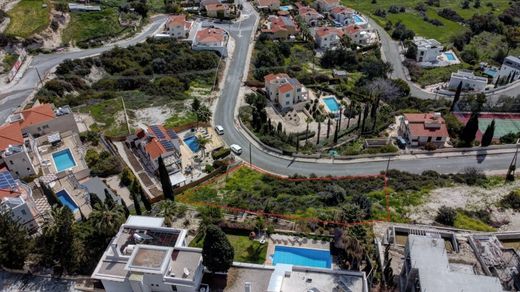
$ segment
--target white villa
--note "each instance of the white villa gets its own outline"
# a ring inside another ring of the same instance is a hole
[[[433,62],[437,61],[437,57],[442,53],[443,47],[440,42],[434,39],[426,39],[422,37],[417,37],[417,36],[413,38],[413,42],[417,48],[417,52],[416,61],[419,62]]]
[[[510,76],[510,82],[520,79],[520,58],[518,57],[513,56],[510,56],[506,57],[498,73],[496,78],[506,78],[506,80]]]
[[[264,77],[265,85],[265,89],[268,95],[270,100],[278,105],[283,109],[291,108],[295,106],[296,104],[307,101],[308,97],[308,91],[298,80],[294,78],[290,78],[287,74],[283,73],[277,74],[269,74]]]
[[[186,15],[182,14],[184,15],[172,15],[168,20],[165,25],[165,29],[166,33],[176,38],[188,38],[189,36],[190,31],[193,25],[193,21],[187,21],[186,19]]]
[[[314,8],[306,6],[299,6],[298,8],[298,12],[300,16],[308,25],[312,27],[317,26],[320,20],[324,19],[324,16],[316,11]]]
[[[464,70],[460,70],[451,74],[451,77],[448,85],[448,89],[453,91],[456,90],[460,83],[462,82],[462,90],[465,91],[481,92],[485,91],[486,87],[488,83],[488,79],[485,77],[477,76],[471,71]]]
[[[340,44],[341,38],[344,34],[343,30],[341,28],[331,27],[317,27],[312,29],[314,37],[314,39],[318,46],[322,49],[330,49],[334,48]]]
[[[30,108],[14,114],[8,117],[6,124],[0,126],[0,164],[4,163],[9,170],[16,177],[25,177],[35,175],[41,167],[45,174],[52,162],[43,158],[43,153],[47,150],[53,150],[53,146],[60,144],[65,133],[70,133],[67,135],[77,135],[79,131],[72,112],[69,107],[54,108],[51,104],[38,104]]]
[[[401,118],[401,122],[399,126],[399,134],[409,142],[412,147],[425,145],[427,143],[431,143],[435,145],[439,148],[443,147],[449,136],[446,123],[439,113],[406,113]]]
[[[342,6],[337,6],[333,8],[329,12],[331,17],[337,24],[342,25],[354,24],[353,15],[356,13],[353,9]]]
[[[196,34],[192,44],[192,49],[197,50],[210,50],[217,51],[223,57],[227,57],[228,52],[227,47],[229,37],[227,32],[222,29],[218,28],[201,28]]]

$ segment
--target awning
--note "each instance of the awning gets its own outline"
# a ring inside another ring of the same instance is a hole
[[[170,182],[172,186],[175,186],[180,184],[186,181],[186,180],[185,176],[180,172],[182,171],[178,171],[178,172],[169,175]]]
[[[58,142],[62,141],[61,140],[61,137],[59,132],[54,132],[56,133],[49,134],[48,137],[48,142],[52,144]]]

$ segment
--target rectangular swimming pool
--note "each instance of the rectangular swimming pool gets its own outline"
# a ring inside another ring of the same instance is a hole
[[[360,24],[365,22],[365,21],[361,16],[354,14],[353,17],[355,24]]]
[[[276,245],[272,261],[273,265],[279,264],[290,264],[300,266],[314,267],[321,268],[331,268],[332,264],[332,258],[329,250],[313,249]]]
[[[74,213],[78,211],[80,209],[79,208],[69,195],[66,190],[62,190],[56,193],[56,194],[59,200],[62,204],[68,208]]]
[[[60,172],[71,168],[75,166],[76,166],[76,164],[72,155],[71,151],[68,148],[54,153],[52,155],[57,171]]]
[[[322,99],[324,100],[323,101],[326,105],[330,112],[334,113],[338,111],[339,111],[340,107],[339,103],[337,102],[336,98],[332,97],[326,97]]]
[[[444,54],[449,61],[454,61],[456,60],[453,54],[454,53],[448,52],[446,53],[444,53]]]
[[[187,146],[191,149],[191,151],[195,153],[199,151],[200,150],[200,146],[198,142],[198,140],[196,136],[191,136],[187,138],[186,138],[183,140]]]

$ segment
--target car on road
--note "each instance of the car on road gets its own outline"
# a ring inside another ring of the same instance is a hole
[[[240,155],[242,153],[242,149],[239,145],[235,144],[233,144],[229,146],[231,147],[230,148],[235,154]]]
[[[215,129],[215,132],[219,135],[223,135],[224,133],[224,128],[220,125],[216,125],[214,129]]]
[[[400,149],[405,149],[407,144],[406,140],[404,139],[400,136],[399,135],[396,139],[397,144]]]

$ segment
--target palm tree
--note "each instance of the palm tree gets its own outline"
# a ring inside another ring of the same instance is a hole
[[[176,204],[174,201],[168,200],[164,200],[159,203],[159,211],[157,215],[158,215],[165,218],[165,222],[168,227],[171,227],[174,220],[172,219],[175,217],[176,209]]]
[[[306,131],[305,144],[307,144],[308,137],[309,131],[309,124],[313,121],[312,118],[308,117],[307,117],[305,121],[306,123]]]
[[[212,114],[208,107],[204,105],[200,105],[199,108],[196,113],[197,123],[197,129],[198,127],[198,123],[201,122],[206,123],[210,121],[211,119]]]
[[[205,157],[206,146],[210,141],[209,139],[203,136],[199,135],[197,138],[200,149],[202,153],[202,157]]]
[[[101,205],[97,204],[90,215],[89,219],[93,227],[100,232],[100,234],[106,235],[108,237],[115,235],[121,224],[124,223],[125,219],[124,211],[121,205],[116,205],[112,208],[109,208],[106,204]]]

